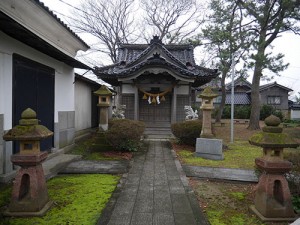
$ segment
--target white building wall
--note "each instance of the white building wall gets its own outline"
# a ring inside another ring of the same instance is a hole
[[[4,114],[3,129],[5,130],[11,128],[12,122],[12,76],[8,76],[8,74],[12,74],[12,64],[11,55],[8,54],[1,50],[1,41],[0,43],[0,114]],[[1,40],[1,36],[0,34],[0,38]]]
[[[92,103],[91,98],[92,100],[92,91],[90,87],[86,84],[77,80],[75,84],[75,131],[77,131],[89,128],[93,125],[91,125]]]
[[[58,111],[75,111],[74,88],[74,70],[73,68],[46,55],[30,47],[25,45],[18,41],[8,36],[2,32],[0,32],[0,65],[4,65],[0,69],[0,81],[2,81],[0,85],[5,87],[0,89],[0,113],[4,112],[4,129],[6,130],[11,128],[12,122],[12,55],[15,53],[27,58],[55,69],[55,122],[58,122]],[[1,99],[5,98],[4,101]]]
[[[294,120],[300,120],[300,110],[293,110],[292,108],[291,113],[291,119]]]
[[[132,84],[122,84],[122,93],[125,94],[134,94],[136,90],[136,87]]]
[[[180,95],[189,95],[190,94],[189,91],[190,89],[188,85],[181,85],[174,88],[177,88],[177,94]]]

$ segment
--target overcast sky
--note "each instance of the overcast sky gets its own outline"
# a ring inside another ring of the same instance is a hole
[[[282,37],[276,39],[273,43],[274,48],[272,49],[276,53],[282,53],[285,55],[284,62],[290,64],[287,70],[281,73],[281,77],[275,76],[273,80],[268,82],[264,81],[261,81],[261,85],[262,84],[273,82],[277,81],[277,83],[292,89],[295,90],[289,94],[293,95],[300,93],[300,36],[297,36],[291,33],[287,33],[282,35]],[[39,0],[42,2],[60,18],[68,24],[68,23],[65,19],[67,18],[62,15],[70,16],[72,7],[62,2],[70,3],[73,6],[78,6],[80,1],[78,0]],[[78,34],[87,44],[91,45],[94,42],[87,35]],[[252,76],[247,79],[251,82]],[[197,52],[194,53],[197,55]],[[103,62],[105,63],[105,59]],[[251,75],[251,71],[249,74]]]

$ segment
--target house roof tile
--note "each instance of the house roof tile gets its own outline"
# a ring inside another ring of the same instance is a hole
[[[247,105],[251,104],[250,96],[248,94],[239,92],[235,92],[237,93],[234,93],[234,104],[237,105]],[[231,93],[226,93],[226,97],[225,104],[231,104]]]

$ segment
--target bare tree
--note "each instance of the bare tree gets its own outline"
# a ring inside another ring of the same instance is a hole
[[[273,41],[280,36],[280,33],[288,31],[292,31],[297,34],[299,34],[300,29],[297,23],[300,19],[299,1],[293,0],[235,0],[239,5],[245,9],[245,17],[256,22],[249,25],[249,33],[257,37],[253,45],[253,50],[254,52],[251,58],[253,60],[249,64],[254,70],[252,82],[251,99],[251,111],[250,120],[248,128],[252,130],[256,129],[260,129],[259,123],[260,113],[260,103],[259,92],[260,80],[263,75],[263,71],[267,69],[277,74],[287,68],[288,64],[283,64],[282,58],[284,57],[282,53],[275,56],[267,52],[266,49],[271,46]]]
[[[132,13],[133,11],[133,4],[134,0],[86,0],[81,3],[80,8],[75,9],[74,13],[72,26],[76,29],[74,31],[88,33],[94,36],[99,39],[99,45],[95,46],[93,50],[108,54],[113,63],[115,63],[117,58],[117,49],[120,43],[134,42],[134,30]]]
[[[144,30],[142,31],[145,39],[149,40],[149,36],[158,35],[164,42],[169,44],[174,43],[180,43],[186,39],[194,34],[201,24],[201,19],[203,11],[200,6],[197,2],[197,0],[170,0],[166,1],[158,0],[141,0],[141,6],[144,10],[144,24],[143,26]],[[150,33],[148,32],[150,29]]]

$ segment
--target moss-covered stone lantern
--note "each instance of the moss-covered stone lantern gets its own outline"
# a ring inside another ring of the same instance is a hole
[[[54,134],[44,126],[38,124],[35,111],[29,108],[21,113],[21,118],[18,125],[9,130],[3,137],[4,140],[9,141],[19,141],[20,147],[20,153],[11,156],[11,161],[16,165],[21,167],[17,172],[13,186],[11,202],[10,203],[9,208],[6,214],[10,216],[42,216],[51,207],[52,203],[49,199],[43,168],[41,162],[47,158],[47,152],[40,152],[40,140],[51,136]]]
[[[250,207],[263,221],[291,221],[295,220],[295,216],[292,204],[289,186],[284,174],[290,171],[292,167],[291,163],[283,159],[283,148],[296,148],[300,146],[285,133],[282,133],[283,129],[279,125],[281,121],[278,117],[271,115],[265,119],[266,126],[262,128],[262,132],[255,133],[249,140],[250,144],[262,147],[263,149],[263,157],[254,159],[257,166],[262,172],[256,190],[255,199],[254,201],[255,205]]]
[[[97,106],[100,108],[99,123],[99,129],[103,131],[106,131],[108,128],[108,107],[110,107],[111,103],[112,92],[104,85],[102,85],[98,90],[93,93],[98,96],[98,102]]]
[[[200,108],[203,112],[202,126],[202,130],[200,136],[202,138],[210,138],[214,137],[213,133],[212,132],[211,119],[211,115],[212,111],[214,108],[213,103],[213,99],[217,97],[219,95],[212,91],[211,87],[207,86],[203,91],[203,92],[198,95],[199,98],[202,98],[202,104]]]

